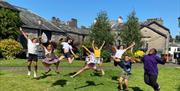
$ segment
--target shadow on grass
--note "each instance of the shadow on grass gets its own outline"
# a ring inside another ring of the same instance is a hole
[[[0,75],[4,75],[4,73],[0,73]]]
[[[128,87],[133,89],[131,90],[133,91],[143,91],[141,88],[137,87]]]
[[[54,76],[51,74],[46,74],[48,75],[44,74],[38,78],[40,79],[44,79],[48,77],[49,76]]]
[[[177,91],[180,91],[180,84],[177,89]]]
[[[64,75],[65,76],[70,76],[75,74],[77,72],[73,72],[69,73]]]
[[[112,76],[112,78],[110,79],[117,81],[119,77],[117,76]]]
[[[52,84],[52,86],[61,85],[59,86],[63,87],[67,84],[67,80],[61,79],[63,80],[58,80]]]
[[[102,83],[97,84],[93,81],[86,81],[86,84],[88,85],[81,86],[73,89],[75,89],[75,90],[87,87],[92,86],[105,85]]]

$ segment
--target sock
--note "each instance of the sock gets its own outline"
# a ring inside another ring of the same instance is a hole
[[[31,66],[26,66],[28,67],[28,71],[31,71]]]
[[[30,76],[31,72],[31,66],[27,66],[28,68],[28,76]]]
[[[35,70],[34,73],[34,77],[37,77],[37,66],[38,65],[34,66]]]

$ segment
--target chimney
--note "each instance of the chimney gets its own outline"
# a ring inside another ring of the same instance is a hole
[[[123,23],[123,19],[120,15],[118,18],[118,25],[122,25]]]
[[[73,18],[72,18],[70,22],[69,20],[69,26],[72,28],[77,28],[77,19]]]

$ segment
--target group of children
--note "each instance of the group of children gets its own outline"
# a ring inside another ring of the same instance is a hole
[[[71,38],[66,38],[68,39],[64,42],[61,42],[62,48],[62,53],[64,54],[59,57],[57,57],[54,53],[55,48],[52,42],[50,40],[46,46],[41,43],[42,38],[40,36],[39,40],[38,38],[29,39],[26,33],[22,31],[21,27],[20,30],[24,36],[27,40],[27,45],[28,63],[27,68],[28,66],[28,76],[32,75],[31,74],[31,64],[34,64],[34,78],[38,78],[37,73],[38,65],[37,67],[38,55],[38,46],[40,46],[44,49],[45,55],[45,57],[42,62],[45,67],[45,74],[46,74],[51,71],[50,66],[50,65],[54,64],[56,67],[55,71],[58,75],[59,73],[59,64],[62,59],[66,58],[70,64],[73,62],[74,58],[78,58],[77,57],[73,51],[73,49],[71,45],[73,41]],[[119,81],[119,87],[118,85],[119,90],[123,90],[123,85],[125,85],[125,90],[129,91],[128,90],[128,80],[129,76],[131,73],[131,66],[132,62],[134,62],[133,58],[129,57],[131,56],[126,55],[123,57],[122,57],[124,53],[135,45],[134,41],[129,47],[125,48],[122,47],[124,46],[117,46],[119,47],[114,46],[115,51],[116,51],[114,56],[111,56],[111,57],[114,61],[114,65],[117,66],[118,66],[123,69],[123,72],[122,72],[118,81]],[[86,46],[82,45],[82,47],[85,51],[86,54],[85,61],[86,62],[84,66],[74,74],[71,76],[69,76],[73,78],[81,73],[86,70],[91,69],[95,71],[99,72],[103,75],[105,74],[104,70],[102,68],[103,58],[101,58],[101,51],[105,43],[105,40],[102,44],[100,48],[96,47],[93,40],[92,44],[92,48],[87,48]],[[151,84],[146,81],[147,84],[150,84],[150,86],[154,87],[154,89],[159,89],[159,85],[156,83],[155,82],[152,86]],[[142,61],[146,63],[145,59]],[[157,58],[153,59],[156,60],[157,60]],[[146,61],[149,62],[151,61]],[[150,75],[145,75],[148,76]],[[147,81],[147,76],[146,79]],[[157,80],[156,78],[155,81]],[[158,60],[160,60],[159,58]],[[155,52],[154,53],[155,55]],[[97,66],[98,65],[100,66]]]

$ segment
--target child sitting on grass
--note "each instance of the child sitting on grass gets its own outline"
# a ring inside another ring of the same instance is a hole
[[[96,60],[95,59],[93,50],[91,48],[90,50],[84,46],[82,46],[86,51],[87,55],[88,55],[86,59],[86,64],[77,72],[73,75],[71,77],[73,78],[81,73],[86,70],[92,69],[96,71],[101,71],[102,73],[102,69],[97,68],[96,65]]]

